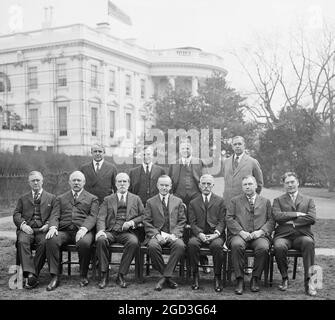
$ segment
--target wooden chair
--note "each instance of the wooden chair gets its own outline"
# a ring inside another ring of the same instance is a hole
[[[289,249],[288,251],[287,258],[294,258],[293,270],[293,274],[292,279],[294,280],[296,279],[297,267],[298,258],[302,258],[302,254],[300,250],[293,249]],[[272,287],[273,281],[273,277],[274,261],[275,257],[274,253],[274,249],[272,247],[270,254],[270,278],[269,283],[271,288]]]

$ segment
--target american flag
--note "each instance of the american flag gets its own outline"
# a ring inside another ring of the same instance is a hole
[[[115,4],[110,1],[108,1],[108,15],[119,20],[120,21],[128,25],[132,25],[132,22],[129,16],[119,9]]]

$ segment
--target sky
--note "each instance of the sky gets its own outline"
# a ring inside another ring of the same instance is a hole
[[[149,49],[161,49],[185,46],[193,46],[208,52],[216,53],[225,59],[228,72],[228,79],[235,88],[242,90],[246,84],[245,80],[241,81],[242,77],[241,69],[228,52],[253,43],[258,36],[266,36],[270,37],[278,33],[286,35],[296,28],[298,23],[302,24],[308,31],[314,31],[320,28],[323,17],[335,20],[335,0],[251,0],[117,0],[111,1],[132,19],[132,26],[128,27],[114,20],[111,24],[113,36],[124,38],[136,38],[138,44]],[[76,23],[84,23],[93,27],[99,22],[107,22],[107,0],[0,0],[0,35],[9,33],[14,31],[40,29],[45,13],[44,7],[53,6],[53,25],[57,26]],[[17,16],[17,5],[22,8],[20,20]]]

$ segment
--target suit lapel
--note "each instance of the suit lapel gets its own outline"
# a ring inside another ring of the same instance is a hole
[[[243,204],[245,208],[246,208],[249,213],[250,211],[250,205],[248,200],[246,196],[244,194],[243,199]]]
[[[288,204],[295,210],[296,210],[296,207],[295,202],[294,204],[289,194],[287,193],[286,192],[285,198]]]
[[[256,196],[254,206],[255,211],[256,209],[257,208],[262,204],[262,203],[261,199],[257,194]]]
[[[210,209],[213,204],[214,204],[216,200],[214,194],[212,193],[208,206],[208,211]]]
[[[245,164],[247,161],[247,156],[248,155],[244,154],[239,162],[237,167],[235,171],[234,170],[234,175],[236,175]],[[233,163],[230,164],[233,166]]]
[[[158,169],[156,165],[153,164],[152,167],[150,174],[150,180],[154,180],[154,179],[159,173],[158,174]]]
[[[301,193],[298,193],[296,199],[295,203],[295,207],[298,208],[300,204],[303,200],[303,197],[299,194]]]
[[[130,215],[130,209],[132,206],[134,202],[134,198],[133,195],[128,192],[127,194],[126,205],[126,213],[127,221]]]
[[[41,195],[41,201],[40,205],[42,221],[46,220],[44,219],[44,215],[46,211],[46,209],[48,202],[48,198],[45,191],[43,191]]]

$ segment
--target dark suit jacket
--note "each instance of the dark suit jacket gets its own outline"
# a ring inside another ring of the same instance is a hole
[[[157,188],[157,181],[160,176],[165,174],[165,172],[163,168],[157,165],[153,164],[152,167],[150,175],[150,193],[149,198],[153,197],[155,195],[159,192]],[[134,168],[130,170],[129,176],[130,178],[130,182],[129,191],[137,195],[138,195],[140,187],[141,181],[141,173],[142,163],[141,165]]]
[[[294,204],[290,196],[287,193],[273,200],[273,215],[276,223],[276,226],[274,238],[281,238],[289,236],[293,234],[297,231],[302,235],[310,236],[314,240],[314,236],[311,229],[311,225],[315,224],[316,216],[316,210],[314,202],[312,199],[302,195],[298,193]],[[296,212],[302,212],[307,214],[306,216],[302,216],[298,217]],[[293,221],[295,225],[295,229],[292,224],[287,224],[288,221]]]
[[[226,214],[226,219],[228,234],[228,243],[230,243],[232,237],[239,234],[240,230],[251,232],[262,229],[265,233],[265,237],[271,240],[271,235],[273,231],[275,223],[272,213],[270,200],[258,195],[256,197],[254,207],[254,215],[250,211],[250,206],[247,198],[244,194],[232,198]]]
[[[144,219],[143,223],[145,228],[146,236],[146,240],[148,241],[157,234],[159,234],[164,224],[165,220],[163,209],[159,194],[158,194],[148,200],[146,205]],[[175,235],[178,238],[182,238],[185,225],[186,225],[186,218],[184,206],[182,200],[174,195],[170,194],[168,204],[170,228],[170,233]]]
[[[226,210],[223,198],[220,197],[212,193],[208,206],[207,213],[207,222],[213,231],[217,230],[221,233],[221,237],[225,240],[225,218]],[[205,218],[206,214],[204,201],[201,194],[199,196],[191,201],[189,207],[189,219],[192,231],[196,237],[201,231],[203,234],[205,227]]]
[[[117,170],[113,164],[105,160],[104,161],[97,175],[93,166],[93,160],[85,164],[80,167],[80,171],[85,175],[86,182],[84,188],[90,193],[98,197],[100,205],[102,203],[105,197],[111,194],[116,191],[115,182],[115,178],[117,174]]]
[[[233,156],[230,157],[224,160],[222,167],[224,179],[225,184],[223,197],[226,204],[228,205],[233,197],[243,194],[242,185],[242,178],[248,175],[251,175],[255,177],[257,184],[257,188],[256,192],[259,194],[261,191],[263,184],[263,175],[259,164],[257,160],[251,157],[246,154],[244,154],[239,163],[235,171],[233,171]]]
[[[106,196],[99,210],[97,222],[97,233],[101,230],[106,231],[111,231],[116,222],[117,206],[117,194],[112,194],[114,195]],[[136,227],[137,224],[143,221],[144,208],[141,200],[138,196],[128,192],[126,202],[127,206],[126,215],[126,221],[134,221]]]
[[[200,180],[200,178],[203,174],[208,173],[208,169],[206,167],[204,163],[201,159],[195,158],[194,159],[192,156],[190,165],[192,169],[193,178],[197,187],[194,191],[194,193],[201,193],[201,192],[198,185]],[[168,174],[172,180],[172,194],[176,191],[179,181],[181,167],[182,163],[182,159],[177,160],[177,164],[173,164],[169,166],[169,172]]]
[[[72,223],[78,227],[86,227],[88,231],[92,230],[95,226],[99,208],[99,203],[98,199],[95,195],[91,194],[85,190],[82,190],[75,205],[72,192],[71,190],[56,198],[55,204],[50,216],[50,226],[56,226],[60,230],[64,229]]]
[[[29,192],[20,197],[15,208],[13,218],[13,219],[18,231],[21,225],[25,220],[28,224],[33,217],[34,207],[33,198],[31,190]],[[40,206],[42,223],[44,224],[48,223],[48,220],[55,203],[56,196],[43,190],[41,197],[41,202]]]

